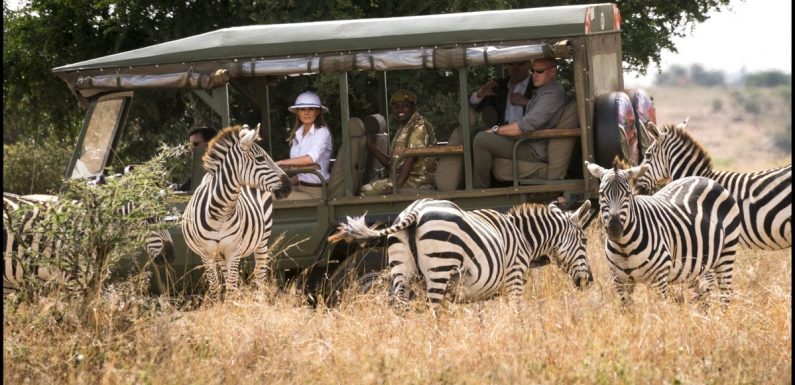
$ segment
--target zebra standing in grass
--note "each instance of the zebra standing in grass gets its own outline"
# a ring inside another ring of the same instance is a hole
[[[568,215],[553,204],[548,207],[536,204],[519,205],[504,213],[489,209],[464,211],[452,202],[443,200],[421,199],[414,202],[401,212],[391,227],[379,231],[367,226],[364,217],[349,218],[329,240],[333,242],[340,240],[362,240],[387,236],[387,249],[391,280],[390,299],[392,303],[405,303],[409,298],[411,280],[419,274],[425,278],[428,299],[433,306],[442,301],[453,280],[458,281],[459,296],[454,299],[467,301],[492,297],[505,287],[512,296],[519,296],[523,291],[528,269],[533,261],[547,255],[569,274],[578,288],[588,287],[593,279],[586,257],[583,225],[588,216],[591,202],[587,201],[575,212]]]
[[[653,141],[647,150],[642,165],[648,165],[648,171],[638,179],[635,188],[637,192],[647,192],[663,181],[679,179],[688,176],[702,176],[715,180],[730,192],[740,207],[741,224],[740,243],[750,248],[768,250],[779,250],[792,246],[791,212],[792,164],[780,168],[750,173],[713,170],[710,155],[685,131],[686,121],[676,126],[665,126],[660,130],[652,123],[645,129]]]
[[[23,262],[29,249],[38,252],[45,259],[58,258],[58,251],[62,243],[59,238],[53,241],[42,237],[40,233],[33,233],[38,218],[42,213],[52,209],[52,205],[59,198],[49,195],[35,195],[19,196],[15,194],[3,192],[3,298],[16,291],[25,274],[23,270]],[[155,263],[161,264],[174,261],[174,244],[168,229],[158,228],[148,233],[141,241],[146,252]],[[61,272],[54,268],[37,268],[36,273],[43,281],[60,278],[65,279],[77,279],[66,272]],[[30,208],[15,227],[11,222],[11,213],[20,208],[21,204]],[[120,214],[124,216],[131,214],[135,204],[131,202],[121,207]],[[149,224],[161,222],[159,218],[145,220]],[[55,265],[73,266],[73,263],[63,263],[59,261]],[[17,232],[11,231],[18,228]]]
[[[219,261],[224,262],[226,293],[236,290],[240,258],[253,252],[255,256],[255,279],[258,286],[262,285],[267,274],[269,256],[268,245],[272,224],[272,208],[271,193],[278,198],[287,197],[291,188],[290,179],[275,163],[267,153],[254,142],[258,131],[234,125],[225,129],[209,142],[203,161],[207,172],[188,203],[183,214],[182,231],[188,246],[201,257],[205,268],[211,297],[217,298],[221,290],[216,270]]]
[[[644,173],[649,166],[642,165],[628,169],[620,169],[621,161],[616,158],[612,169],[605,169],[596,164],[585,162],[590,173],[601,180],[599,188],[600,216],[606,231],[605,253],[616,289],[624,305],[629,302],[635,283],[642,282],[651,283],[665,298],[669,283],[688,283],[695,288],[700,299],[709,294],[713,280],[717,279],[722,302],[726,303],[730,300],[734,258],[740,234],[739,208],[729,192],[713,180],[701,177],[689,177],[672,182],[652,196],[636,196],[631,192],[630,183]]]

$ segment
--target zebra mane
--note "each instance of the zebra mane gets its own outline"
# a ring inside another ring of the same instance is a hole
[[[209,141],[203,159],[203,168],[208,172],[213,172],[217,170],[223,161],[229,150],[233,145],[239,141],[239,134],[242,127],[239,125],[225,127],[224,129]]]
[[[666,124],[665,128],[671,136],[684,144],[689,148],[691,148],[693,153],[697,159],[701,160],[708,170],[712,170],[712,164],[711,157],[698,141],[695,140],[685,128],[671,124]]]
[[[549,207],[546,205],[538,203],[521,203],[521,204],[514,206],[508,210],[508,215],[513,216],[526,214],[543,210],[545,211],[549,211]]]
[[[628,169],[629,165],[622,159],[617,155],[616,155],[613,160],[612,165],[614,172],[618,172],[620,170]]]

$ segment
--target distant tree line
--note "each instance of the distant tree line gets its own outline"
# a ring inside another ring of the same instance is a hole
[[[660,86],[673,85],[679,86],[690,85],[706,86],[707,87],[733,85],[744,86],[754,88],[771,88],[781,86],[791,86],[791,75],[778,70],[770,70],[757,72],[746,74],[741,74],[740,78],[730,84],[724,71],[718,70],[706,70],[702,64],[696,63],[687,68],[681,65],[673,65],[658,74],[655,80],[655,84]]]

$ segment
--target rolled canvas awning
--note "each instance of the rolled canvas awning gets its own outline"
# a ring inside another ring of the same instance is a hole
[[[362,70],[438,69],[500,64],[540,57],[567,57],[566,39],[579,36],[620,32],[620,15],[615,4],[607,3],[418,16],[260,25],[227,28],[54,68],[53,72],[84,97],[108,90],[132,90],[144,88],[171,88],[210,89],[224,84],[234,77],[269,76],[340,72]]]

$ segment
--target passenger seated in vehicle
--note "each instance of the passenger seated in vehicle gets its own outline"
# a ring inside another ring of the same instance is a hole
[[[322,105],[319,96],[309,90],[298,95],[294,105],[288,110],[296,115],[295,125],[287,141],[291,144],[290,153],[290,158],[277,161],[276,164],[280,166],[305,166],[316,164],[320,166],[319,172],[326,181],[330,178],[329,165],[332,152],[332,136],[324,120],[324,112],[328,112],[328,108]],[[290,200],[297,199],[321,199],[323,194],[321,181],[317,175],[309,173],[303,173],[292,176],[293,190],[286,199]]]
[[[552,58],[534,59],[531,66],[531,75],[533,84],[536,88],[525,109],[525,113],[520,120],[501,125],[497,124],[487,130],[480,132],[475,136],[473,144],[473,158],[474,164],[473,187],[478,188],[486,188],[490,186],[492,163],[494,158],[512,158],[513,145],[517,138],[527,132],[535,130],[547,129],[555,127],[560,117],[565,101],[565,93],[563,87],[557,80],[557,61]],[[517,152],[518,159],[536,162],[544,162],[548,161],[547,152],[547,140],[531,140],[528,145],[526,151]]]
[[[209,141],[217,134],[217,130],[204,126],[200,126],[191,130],[188,135],[188,139],[191,145],[190,150],[192,151],[198,148],[205,150]],[[192,178],[189,176],[186,181],[178,185],[172,184],[172,189],[178,191],[189,191],[190,189]]]
[[[490,107],[496,115],[496,121],[488,122],[492,124],[505,124],[520,120],[523,116],[527,105],[535,88],[530,78],[531,60],[508,64],[509,72],[509,77],[496,80],[489,80],[470,95],[469,103],[479,114]]]
[[[433,126],[416,109],[417,96],[412,92],[407,90],[397,90],[390,99],[391,107],[395,118],[400,124],[391,145],[389,156],[379,149],[368,136],[367,145],[368,151],[385,167],[390,167],[394,161],[395,163],[397,189],[406,188],[425,190],[433,190],[434,183],[433,179],[436,166],[436,157],[426,156],[404,158],[398,161],[399,154],[406,149],[427,147],[434,146],[437,142]],[[391,178],[377,180],[362,186],[360,193],[364,196],[387,194],[392,193],[393,189]]]

